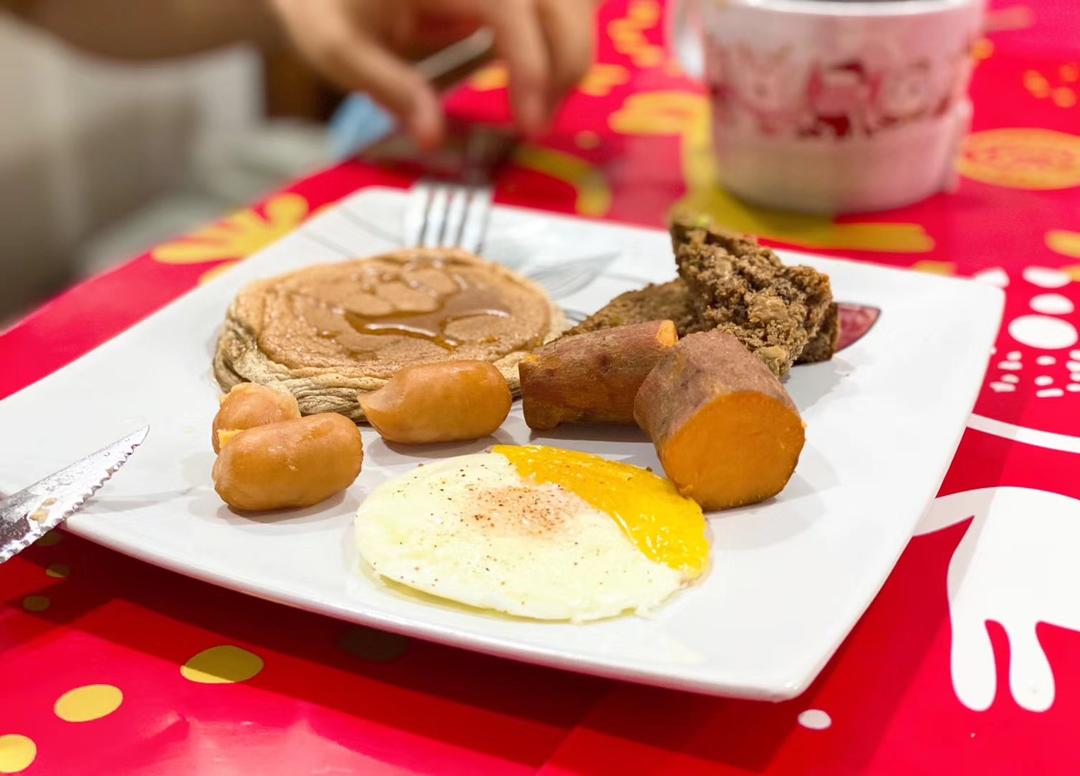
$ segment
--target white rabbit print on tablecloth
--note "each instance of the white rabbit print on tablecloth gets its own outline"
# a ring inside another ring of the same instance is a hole
[[[921,521],[917,534],[926,534],[973,518],[950,561],[946,580],[952,629],[951,668],[953,687],[962,704],[979,712],[991,707],[997,693],[995,656],[986,625],[989,620],[999,623],[1007,635],[1009,646],[1009,689],[1017,705],[1029,711],[1044,712],[1054,703],[1055,678],[1046,654],[1037,637],[1036,625],[1044,623],[1080,632],[1080,566],[1075,559],[1080,542],[1080,501],[1057,493],[1022,487],[1002,487],[971,490],[938,498]]]

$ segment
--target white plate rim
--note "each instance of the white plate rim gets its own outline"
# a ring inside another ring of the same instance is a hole
[[[73,519],[67,529],[87,539],[161,567],[232,590],[345,620],[488,654],[595,675],[717,695],[758,698],[779,701],[798,696],[818,674],[879,591],[906,545],[900,543],[889,565],[850,622],[837,626],[832,648],[786,670],[764,683],[760,677],[746,682],[730,678],[720,680],[714,675],[660,674],[625,661],[584,659],[559,650],[534,645],[509,647],[495,639],[487,639],[436,624],[421,627],[405,618],[378,613],[363,613],[327,601],[295,596],[261,580],[234,574],[223,574],[211,567],[179,561],[167,553],[104,531],[91,520]],[[1000,289],[955,278],[927,277],[934,283],[955,284],[954,288],[980,297],[990,322],[984,341],[972,347],[984,349],[988,357],[1003,309],[1004,295]],[[222,277],[180,297],[58,371],[6,398],[0,406],[93,357],[103,348],[124,338],[128,333],[188,303],[192,296],[221,282]],[[848,266],[861,272],[870,269],[881,277],[899,276],[910,277],[909,271],[781,250],[782,255],[832,266]],[[331,217],[339,208],[353,206],[367,197],[404,196],[400,190],[370,187],[348,197],[300,227],[309,228],[319,220]],[[940,472],[921,501],[928,505],[935,495],[966,426],[966,414],[956,420],[950,448],[941,454]],[[580,222],[584,219],[527,208],[499,205],[499,211],[524,213],[534,217]],[[595,222],[602,226],[656,235],[658,230],[618,223]],[[965,403],[972,407],[982,382],[982,373],[971,379]],[[913,529],[920,515],[912,515],[909,528]],[[246,260],[254,263],[267,248]]]

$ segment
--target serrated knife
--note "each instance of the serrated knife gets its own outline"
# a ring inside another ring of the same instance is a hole
[[[144,427],[22,490],[0,500],[0,563],[4,562],[28,547],[35,541],[74,513],[125,463],[132,453],[146,438],[150,426]]]

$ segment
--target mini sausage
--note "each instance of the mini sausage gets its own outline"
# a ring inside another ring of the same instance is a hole
[[[493,433],[507,417],[512,403],[512,397],[508,384],[496,367],[485,361],[445,361],[408,367],[397,371],[381,389],[368,393],[361,393],[358,399],[368,421],[387,441],[416,444],[477,439]]]
[[[317,503],[348,487],[357,478],[362,466],[363,452],[360,431],[350,419],[335,413],[321,413],[306,417],[258,426],[237,433],[222,449],[214,465],[212,474],[216,492],[230,506],[238,510],[255,511],[306,507]]]
[[[222,398],[219,409],[213,420],[212,431],[212,445],[215,453],[219,453],[224,441],[231,438],[235,432],[267,424],[302,417],[297,401],[292,394],[274,390],[256,383],[242,383],[235,386]]]

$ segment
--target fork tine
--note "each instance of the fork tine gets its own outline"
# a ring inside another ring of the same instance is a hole
[[[406,244],[422,247],[460,248],[475,253],[482,249],[493,208],[493,187],[490,176],[492,166],[504,158],[513,137],[481,128],[474,131],[467,137],[454,182],[446,183],[423,179],[414,186],[411,199],[406,209],[405,228]]]
[[[408,247],[421,246],[427,219],[427,210],[430,205],[430,182],[426,180],[419,180],[412,188],[403,214],[402,225],[403,245]]]
[[[496,149],[494,134],[481,128],[471,134],[466,142],[464,179],[468,187],[468,206],[463,216],[457,242],[464,249],[473,253],[478,253],[482,246],[493,199],[493,189],[489,175],[491,167],[495,160],[492,154]]]
[[[433,184],[431,194],[426,212],[424,232],[422,234],[421,247],[440,247],[440,242],[443,232],[447,215],[448,193],[448,186]]]
[[[488,224],[492,210],[493,190],[492,185],[480,185],[471,187],[468,210],[462,224],[459,244],[463,249],[473,253],[479,253],[483,246],[484,239],[488,230]]]
[[[454,230],[447,236],[452,246],[464,247],[463,243],[464,233],[469,216],[469,213],[473,205],[474,193],[474,187],[466,187],[461,190],[458,199],[461,204],[460,212],[456,214],[458,217],[454,223]]]
[[[448,204],[445,218],[439,240],[439,247],[455,247],[460,245],[461,233],[468,209],[470,196],[469,189],[455,185],[447,187],[448,193]]]

